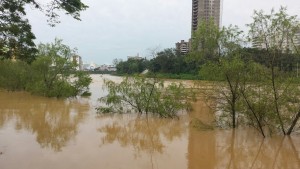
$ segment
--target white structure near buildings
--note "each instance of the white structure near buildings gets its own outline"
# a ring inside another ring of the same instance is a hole
[[[292,51],[292,53],[295,49],[300,47],[300,31],[299,31],[294,35],[293,39],[288,39],[281,36],[276,37],[276,38],[269,39],[265,38],[267,39],[254,38],[252,41],[252,46],[253,48],[262,49],[266,49],[268,44],[269,47],[273,47],[276,46],[280,48],[285,52],[288,51]]]
[[[101,65],[94,70],[105,71],[113,72],[117,70],[115,66],[111,65],[109,65],[103,64],[105,65]]]
[[[88,71],[94,71],[94,69],[98,67],[98,65],[92,62],[90,63],[84,63],[83,66],[83,70]]]
[[[136,56],[130,56],[126,57],[129,59],[127,60],[131,59],[136,60],[141,60],[145,58],[141,57],[140,56],[138,52]]]
[[[81,56],[77,55],[75,55],[71,57],[71,61],[77,65],[76,68],[76,70],[83,70],[83,64]]]
[[[296,33],[294,43],[296,47],[300,48],[300,30]]]
[[[96,64],[92,62],[90,63],[84,63],[83,66],[83,70],[88,71],[106,71],[113,72],[117,70],[115,66],[111,65],[104,64],[99,66],[99,65]]]

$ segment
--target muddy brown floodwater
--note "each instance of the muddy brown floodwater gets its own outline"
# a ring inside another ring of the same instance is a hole
[[[96,99],[106,94],[102,89],[102,77],[117,81],[121,81],[120,77],[93,75],[93,82],[90,87],[93,95],[87,98],[76,98],[64,100],[35,96],[22,92],[10,92],[0,91],[0,169],[133,169],[208,169],[213,168],[220,169],[224,168],[241,169],[271,169],[275,168],[282,169],[300,169],[300,136],[296,134],[290,137],[274,136],[270,138],[263,139],[258,132],[251,129],[225,130],[199,130],[189,125],[193,119],[199,119],[204,122],[209,122],[213,118],[208,107],[201,100],[194,104],[194,110],[190,113],[181,115],[179,120],[151,118],[147,119],[130,114],[122,115],[97,115],[95,109],[99,104]]]

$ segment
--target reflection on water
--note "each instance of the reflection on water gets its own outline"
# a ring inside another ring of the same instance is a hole
[[[186,133],[187,127],[187,119],[181,117],[181,120],[169,119],[162,119],[155,117],[138,117],[134,115],[127,115],[129,118],[122,123],[120,123],[120,117],[116,120],[111,123],[104,126],[97,130],[105,135],[101,139],[101,144],[111,144],[117,141],[122,147],[132,146],[134,149],[137,156],[141,150],[150,154],[155,153],[164,153],[165,144],[164,146],[165,141],[169,142],[173,142],[173,139],[182,137],[183,134]],[[121,117],[125,117],[122,114]]]
[[[276,168],[293,169],[300,168],[299,154],[300,146],[299,137],[276,137],[264,139],[260,137],[259,133],[256,131],[242,129],[227,131],[213,131],[202,133],[192,129],[190,131],[188,152],[189,165],[189,169],[208,168],[231,168],[235,169],[246,168],[251,169],[264,168]]]
[[[181,115],[179,120],[175,119],[160,119],[153,117],[146,118],[128,114],[122,115],[96,115],[95,108],[97,104],[97,99],[105,94],[101,89],[103,83],[99,75],[94,75],[91,86],[92,96],[86,99],[76,99],[60,100],[34,96],[21,92],[12,93],[0,91],[0,169],[51,169],[55,168],[72,169],[96,169],[100,168],[107,169],[169,169],[224,169],[256,169],[260,168],[267,169],[295,169],[300,168],[300,136],[295,134],[291,137],[276,136],[269,138],[263,139],[257,131],[246,128],[242,128],[235,130],[201,130],[188,126],[193,119],[201,120],[204,124],[209,124],[214,120],[213,115],[208,107],[201,99],[193,106],[194,110],[188,114]],[[104,78],[120,81],[121,78],[103,75]]]
[[[8,92],[0,92],[0,130],[8,122],[13,121],[15,130],[20,130],[24,129],[33,133],[36,135],[36,141],[43,147],[47,147],[51,148],[55,151],[60,151],[62,147],[66,145],[69,140],[76,135],[77,131],[77,127],[79,123],[83,120],[86,114],[85,112],[89,109],[89,105],[85,103],[85,104],[76,99],[62,100],[46,98],[42,97],[32,96],[27,93],[21,92],[12,93]]]
[[[221,130],[217,129],[210,131],[200,131],[194,128],[190,127],[189,134],[188,157],[188,169],[211,168],[221,169],[223,168],[242,169],[240,168],[255,169],[259,168],[266,169],[280,168],[289,169],[293,169],[300,168],[300,137],[297,135],[290,137],[275,136],[264,139],[261,137],[258,131],[247,128],[242,128],[234,130]],[[200,119],[205,122],[209,122],[212,118],[208,108],[203,102],[200,101],[194,106],[195,110],[191,113],[192,118]]]

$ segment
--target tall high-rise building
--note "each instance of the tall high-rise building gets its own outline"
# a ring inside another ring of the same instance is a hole
[[[200,22],[204,21],[208,21],[211,19],[213,19],[216,25],[219,27],[221,26],[222,14],[222,0],[192,0],[192,22],[191,29],[192,27],[192,32],[196,31]]]

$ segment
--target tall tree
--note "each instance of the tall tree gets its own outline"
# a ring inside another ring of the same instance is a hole
[[[218,47],[219,49],[220,30],[215,24],[213,20],[212,19],[208,21],[200,22],[200,23],[197,29],[197,30],[192,33],[192,42],[191,51],[187,56],[187,61],[190,62],[195,62],[199,68],[201,64],[205,63],[208,60],[217,60],[219,55],[219,52]]]
[[[31,30],[31,26],[26,18],[25,6],[30,5],[34,8],[38,9],[44,12],[48,18],[48,23],[52,26],[59,22],[57,13],[60,9],[66,11],[66,14],[71,15],[74,19],[80,20],[80,12],[86,9],[88,7],[80,1],[82,0],[52,0],[44,7],[42,7],[46,4],[40,4],[38,0],[0,0],[0,55],[2,59],[18,59],[23,60],[27,62],[33,62],[34,58],[37,51],[34,42],[35,37]],[[9,50],[2,50],[7,49]]]
[[[217,109],[221,109],[226,117],[231,116],[231,126],[235,129],[237,122],[236,122],[238,102],[240,97],[239,87],[242,82],[243,71],[245,67],[245,63],[241,59],[240,50],[242,46],[244,41],[242,35],[241,37],[242,32],[235,26],[223,27],[220,31],[212,22],[211,25],[209,23],[206,28],[205,25],[200,26],[194,37],[195,41],[193,46],[198,48],[194,48],[199,51],[195,53],[194,59],[202,59],[203,63],[200,67],[200,75],[206,79],[215,80],[222,80],[226,82],[225,84],[218,87],[215,90],[214,98],[222,104],[218,104]],[[212,26],[212,30],[208,29]]]
[[[77,55],[74,53],[74,49],[72,49],[68,46],[63,44],[61,40],[55,38],[55,42],[50,44],[39,44],[38,47],[39,50],[37,59],[32,63],[32,81],[28,87],[28,90],[34,93],[50,97],[67,97],[79,95],[84,93],[88,91],[88,87],[92,79],[90,78],[88,74],[84,72],[76,71],[77,64],[72,61],[72,56]]]
[[[248,25],[250,27],[249,36],[251,41],[259,45],[257,47],[264,49],[267,56],[265,63],[269,69],[264,75],[265,82],[264,91],[268,91],[267,96],[271,102],[268,107],[272,107],[270,115],[274,115],[276,117],[273,122],[273,126],[280,126],[280,129],[284,135],[290,134],[298,120],[300,114],[299,112],[300,108],[298,95],[299,89],[295,80],[295,74],[292,72],[287,72],[285,68],[282,68],[282,60],[290,60],[289,53],[295,52],[298,48],[295,48],[294,41],[296,34],[300,29],[300,25],[297,16],[289,16],[286,8],[281,7],[277,13],[273,9],[270,14],[266,14],[262,11],[255,11],[254,14],[252,23]],[[288,132],[285,128],[289,126]]]

